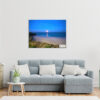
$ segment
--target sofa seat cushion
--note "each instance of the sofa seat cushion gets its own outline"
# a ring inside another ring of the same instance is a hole
[[[21,81],[26,83],[27,84],[63,84],[64,82],[64,77],[61,75],[43,75],[33,74],[35,75],[25,76],[21,76]]]
[[[77,86],[86,85],[92,85],[92,80],[93,82],[92,78],[85,76],[81,75],[77,76],[71,75],[66,75],[68,76],[64,76],[64,84],[68,86],[70,86],[77,85],[75,86],[79,85]]]

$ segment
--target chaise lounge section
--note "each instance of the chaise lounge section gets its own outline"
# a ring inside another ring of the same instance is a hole
[[[18,65],[28,64],[30,71],[31,75],[29,76],[21,76],[21,81],[26,83],[25,86],[25,91],[64,91],[66,93],[92,93],[93,89],[93,73],[92,71],[88,71],[85,76],[81,75],[76,76],[72,75],[62,76],[61,73],[64,64],[74,65],[78,65],[82,68],[85,68],[85,62],[82,60],[19,60],[18,63]],[[56,68],[56,75],[39,75],[39,65],[48,65],[51,64],[55,64]],[[20,91],[20,88],[16,86],[14,86],[13,89],[13,91]],[[11,71],[10,74],[10,81],[14,80],[13,79],[13,71]]]

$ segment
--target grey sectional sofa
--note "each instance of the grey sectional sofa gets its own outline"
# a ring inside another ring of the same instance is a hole
[[[26,83],[25,86],[25,91],[64,91],[66,93],[91,93],[93,90],[93,73],[92,71],[88,71],[85,76],[80,76],[82,75],[76,76],[71,75],[63,76],[62,77],[61,72],[64,64],[77,65],[78,65],[83,68],[85,67],[85,62],[82,60],[19,60],[18,63],[20,65],[24,64],[28,64],[29,66],[30,71],[31,75],[29,76],[23,76],[21,77],[21,81]],[[52,75],[39,75],[39,65],[46,65],[49,64],[55,64],[56,66],[56,75],[50,76]],[[20,88],[16,86],[14,86],[13,89],[13,91],[20,91]],[[12,82],[13,76],[13,71],[11,71],[10,74],[10,79]]]

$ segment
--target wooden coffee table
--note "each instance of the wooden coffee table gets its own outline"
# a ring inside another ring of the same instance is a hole
[[[13,83],[15,82],[8,82],[8,94],[9,96],[11,92],[12,93],[13,86],[20,86],[22,95],[24,95],[24,86],[25,82]]]

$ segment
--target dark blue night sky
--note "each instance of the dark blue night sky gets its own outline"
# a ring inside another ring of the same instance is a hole
[[[47,32],[45,31],[52,32],[66,32],[66,20],[29,20],[29,32]]]

